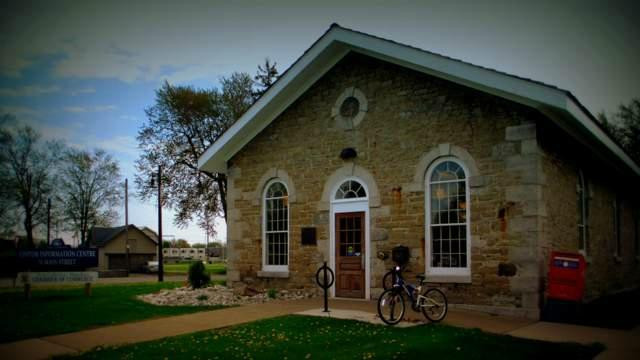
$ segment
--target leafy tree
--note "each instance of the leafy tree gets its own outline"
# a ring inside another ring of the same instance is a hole
[[[227,218],[226,189],[226,178],[224,174],[198,170],[197,159],[253,104],[256,92],[270,86],[277,73],[275,65],[265,61],[264,67],[259,67],[258,74],[265,73],[255,82],[247,73],[234,73],[229,77],[220,79],[221,89],[198,89],[188,86],[174,86],[166,82],[156,93],[155,104],[146,109],[147,121],[140,129],[137,138],[143,155],[136,161],[137,174],[135,180],[141,200],[149,200],[155,198],[157,190],[152,180],[156,175],[159,164],[163,169],[163,204],[176,210],[174,223],[179,226],[185,226],[193,220],[210,235],[215,234],[215,217],[220,216]]]
[[[33,233],[36,226],[46,223],[46,207],[47,199],[53,192],[56,165],[60,162],[59,155],[62,147],[59,143],[42,141],[39,134],[32,128],[28,126],[7,126],[9,118],[5,115],[3,119],[3,125],[0,129],[0,177],[3,189],[0,195],[4,215],[17,208],[19,217],[22,221],[26,235],[26,240],[29,246],[35,246]]]
[[[256,85],[259,88],[254,92],[254,96],[256,99],[266,92],[267,89],[273,85],[277,79],[279,74],[276,67],[277,63],[276,62],[270,63],[269,58],[265,58],[265,61],[263,65],[258,65],[258,69],[255,77],[254,78]]]
[[[72,229],[80,234],[81,245],[86,243],[89,230],[95,226],[110,226],[117,216],[117,211],[115,207],[121,203],[124,189],[122,187],[119,166],[116,160],[102,150],[89,151],[69,149],[64,156],[65,163],[61,170],[61,198],[65,204],[64,211],[66,219],[72,224]]]
[[[174,247],[179,248],[189,248],[191,247],[187,240],[183,239],[179,239],[175,241],[175,243]]]
[[[609,132],[621,145],[636,163],[640,165],[640,98],[635,98],[627,105],[623,104],[619,105],[618,110],[610,118],[603,112],[598,114],[598,118],[602,124]]]
[[[173,247],[172,244],[172,242],[167,240],[164,240],[163,243],[163,248],[169,248]]]
[[[148,120],[140,130],[137,138],[143,155],[136,161],[137,174],[135,180],[140,196],[143,200],[154,199],[157,191],[151,180],[156,176],[158,165],[162,165],[164,176],[162,180],[164,204],[176,210],[175,223],[180,226],[185,226],[195,218],[201,227],[214,226],[213,218],[218,215],[226,216],[226,175],[198,170],[197,160],[204,152],[251,104],[251,78],[245,74],[235,74],[227,79],[222,79],[222,92],[215,89],[197,89],[186,86],[175,86],[165,83],[156,93],[156,104],[145,110]]]
[[[206,244],[202,243],[194,243],[194,244],[190,246],[193,248],[206,248]]]

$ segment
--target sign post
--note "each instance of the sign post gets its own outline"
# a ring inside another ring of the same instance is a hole
[[[158,167],[158,230],[158,281],[163,282],[164,275],[163,256],[163,247],[162,224],[162,194],[161,185],[162,169],[160,164]]]

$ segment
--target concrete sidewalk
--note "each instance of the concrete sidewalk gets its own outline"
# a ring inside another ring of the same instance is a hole
[[[321,310],[322,304],[320,298],[296,301],[275,301],[263,304],[251,305],[170,317],[161,318],[99,328],[72,333],[25,340],[6,344],[0,344],[0,359],[41,360],[57,355],[83,352],[99,346],[112,346],[153,340],[205,330],[220,328],[277,316],[298,313],[322,315]],[[569,341],[587,344],[599,342],[608,347],[597,359],[635,359],[640,351],[640,330],[626,331],[604,329],[562,324],[539,322],[456,309],[450,309],[444,323],[454,326],[469,328],[479,328],[487,332],[510,335],[518,337],[551,341]],[[375,322],[376,303],[371,301],[330,300],[330,309],[336,310],[329,316]],[[408,324],[423,322],[422,315],[409,311]]]

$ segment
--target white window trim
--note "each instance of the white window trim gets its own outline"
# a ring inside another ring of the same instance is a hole
[[[289,271],[290,257],[290,233],[291,205],[290,201],[287,201],[287,265],[267,265],[267,247],[266,224],[266,205],[268,189],[275,183],[281,183],[287,191],[287,199],[289,199],[289,190],[287,184],[279,178],[276,178],[268,181],[264,188],[262,198],[262,233],[262,271],[266,272],[281,273],[286,273]]]
[[[616,196],[613,201],[613,213],[614,235],[614,249],[613,256],[616,261],[620,261],[621,259],[622,234],[621,233],[621,206],[619,198]]]
[[[425,271],[428,281],[447,282],[470,282],[471,270],[471,245],[472,241],[471,234],[471,208],[469,178],[469,171],[467,167],[459,158],[451,156],[447,156],[436,159],[428,168],[425,178],[425,231]],[[466,243],[467,265],[465,268],[452,268],[432,267],[431,264],[431,209],[431,183],[430,178],[435,168],[440,164],[447,161],[451,161],[461,166],[465,174],[465,194],[467,206],[466,211],[466,235],[467,239]]]
[[[581,194],[580,201],[582,205],[581,209],[582,211],[581,217],[577,225],[578,228],[582,227],[582,238],[583,239],[578,239],[578,252],[586,258],[588,257],[588,252],[589,228],[588,224],[589,220],[588,217],[589,195],[588,193],[589,189],[587,185],[587,181],[582,170],[579,170],[578,175],[578,179],[579,183],[578,186],[580,189]],[[580,249],[580,241],[582,241],[584,245],[584,249]]]
[[[347,177],[338,182],[333,188],[331,193],[330,222],[330,230],[329,249],[330,259],[329,266],[335,270],[335,243],[336,239],[335,230],[335,216],[340,213],[361,212],[365,212],[365,250],[364,254],[365,258],[365,295],[364,299],[370,299],[371,294],[370,292],[371,284],[370,280],[371,274],[370,268],[371,264],[370,256],[371,252],[370,229],[369,194],[369,189],[367,185],[362,179],[355,177]],[[364,187],[366,193],[366,197],[344,199],[336,200],[335,195],[339,187],[345,182],[350,180],[356,181]],[[330,296],[335,299],[335,288],[336,286],[335,281],[330,290]]]

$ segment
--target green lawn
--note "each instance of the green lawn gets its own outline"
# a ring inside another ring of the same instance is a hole
[[[404,358],[427,359],[542,359],[546,358],[561,359],[591,359],[604,348],[600,345],[586,346],[575,344],[550,343],[489,334],[476,329],[464,329],[441,325],[430,324],[408,328],[398,328],[346,320],[300,316],[293,315],[260,321],[225,329],[208,331],[116,348],[99,349],[79,355],[81,359],[273,359],[397,359]]]
[[[167,274],[171,273],[178,274],[187,274],[189,266],[193,262],[182,262],[175,264],[164,264],[164,273]],[[210,264],[205,264],[205,268],[209,274],[213,275],[214,274],[226,274],[226,263],[216,263]]]
[[[82,287],[64,287],[49,289],[33,289],[31,301],[25,300],[21,289],[13,289],[0,292],[0,342],[8,342],[20,339],[71,332],[94,327],[146,319],[154,317],[176,315],[213,309],[218,307],[180,307],[156,306],[139,301],[135,299],[136,295],[155,292],[161,289],[178,287],[183,283],[166,282],[162,283],[128,284],[116,285],[93,285],[92,297],[85,296]]]

